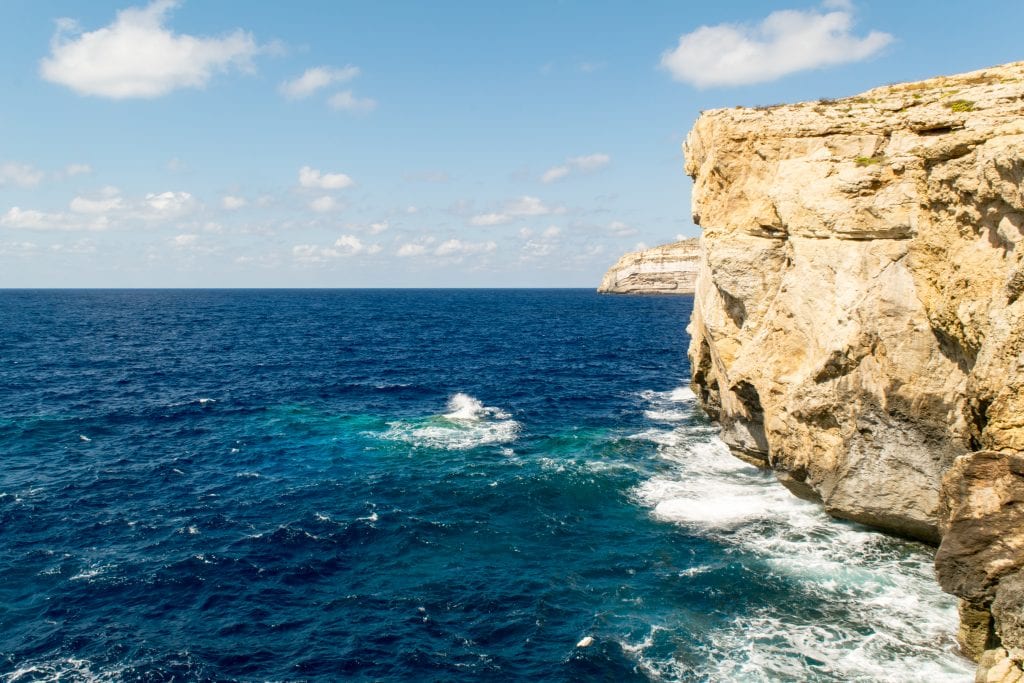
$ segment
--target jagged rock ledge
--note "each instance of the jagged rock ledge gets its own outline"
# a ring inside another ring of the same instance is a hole
[[[689,239],[640,251],[626,253],[607,272],[598,288],[601,293],[636,294],[693,294],[695,281],[699,268],[700,253],[699,240]]]
[[[685,143],[686,171],[694,178],[693,215],[703,232],[689,348],[693,387],[703,407],[721,424],[723,437],[737,456],[771,469],[795,494],[822,502],[830,514],[940,545],[935,564],[943,588],[961,597],[961,643],[965,653],[980,659],[979,680],[1018,680],[1024,653],[1024,287],[1024,61],[960,75],[879,88],[851,98],[754,109],[724,109],[702,113]]]

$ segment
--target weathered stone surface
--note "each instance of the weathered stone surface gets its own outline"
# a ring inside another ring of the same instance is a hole
[[[702,230],[703,263],[697,279],[690,352],[694,390],[738,456],[772,467],[795,494],[820,499],[831,514],[936,543],[939,538],[941,480],[958,456],[982,449],[1024,449],[1024,244],[1024,62],[973,73],[881,88],[848,99],[756,109],[741,108],[704,112],[685,141],[686,171],[694,178],[693,213]]]
[[[1002,641],[1011,648],[1011,654],[1019,663],[1024,657],[1024,572],[1020,571],[1004,577],[1000,580],[995,592],[995,598],[992,605],[992,613]]]
[[[996,594],[996,587],[1003,577],[1024,568],[1024,454],[983,451],[959,457],[943,481],[943,501],[946,508],[943,523],[943,539],[936,556],[936,567],[939,580],[944,589],[980,605],[990,605]]]
[[[963,654],[976,662],[986,650],[997,646],[998,642],[993,628],[991,611],[986,607],[976,605],[964,599],[960,599],[958,607],[960,625],[957,636],[957,640]]]
[[[979,661],[979,666],[975,678],[975,683],[1019,683],[1024,677],[1024,673],[1021,669],[1019,661],[1014,659],[1002,648],[994,648],[983,653]]]
[[[607,272],[597,290],[603,293],[648,294],[692,294],[697,273],[699,269],[700,251],[698,239],[690,239],[627,254],[620,258]]]
[[[967,654],[980,658],[978,681],[1019,681],[1024,653],[1024,288],[1024,61],[967,74],[880,88],[849,99],[766,108],[717,110],[702,115],[685,141],[686,171],[694,178],[693,215],[702,228],[702,257],[690,330],[692,386],[705,410],[722,425],[722,436],[737,456],[775,470],[781,482],[799,496],[820,500],[831,514],[940,544],[935,567],[944,588],[962,598],[960,643]]]

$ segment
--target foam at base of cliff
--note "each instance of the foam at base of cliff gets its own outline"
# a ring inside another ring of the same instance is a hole
[[[689,239],[641,251],[626,253],[607,272],[597,290],[603,293],[640,294],[692,294],[699,266],[699,239]]]
[[[660,520],[679,525],[684,532],[725,546],[733,562],[693,567],[680,573],[680,581],[695,582],[706,576],[734,574],[737,581],[767,583],[765,602],[752,601],[744,615],[722,625],[709,618],[707,628],[690,636],[700,642],[705,659],[681,662],[674,654],[678,627],[668,619],[637,642],[621,643],[652,679],[769,681],[774,680],[842,680],[963,681],[970,676],[971,664],[956,654],[952,633],[956,618],[955,600],[942,593],[932,577],[931,556],[926,547],[885,536],[859,525],[836,521],[825,514],[819,506],[790,496],[769,474],[731,458],[711,425],[702,426],[689,421],[674,428],[648,430],[637,436],[656,443],[665,469],[636,486],[632,494]],[[691,412],[695,404],[689,391],[646,395],[652,413]]]

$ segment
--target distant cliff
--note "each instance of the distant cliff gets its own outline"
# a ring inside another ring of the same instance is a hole
[[[940,544],[937,571],[944,589],[960,596],[964,651],[981,659],[986,680],[1017,680],[1024,651],[1024,287],[1024,61],[962,75],[879,88],[851,98],[772,107],[703,112],[685,143],[686,170],[694,179],[693,214],[704,233],[689,347],[694,389],[706,411],[720,422],[724,439],[738,457],[771,469],[796,495],[821,501],[831,514]]]
[[[692,294],[699,266],[700,251],[698,239],[689,239],[640,251],[628,253],[619,259],[607,272],[598,288],[598,292],[629,294]]]

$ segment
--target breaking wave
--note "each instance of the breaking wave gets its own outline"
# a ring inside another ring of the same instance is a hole
[[[403,442],[416,447],[455,451],[467,450],[483,446],[509,443],[516,440],[521,425],[506,412],[498,408],[484,405],[479,399],[464,393],[456,393],[448,399],[445,413],[418,420],[388,422],[387,430],[380,435],[381,439]]]

